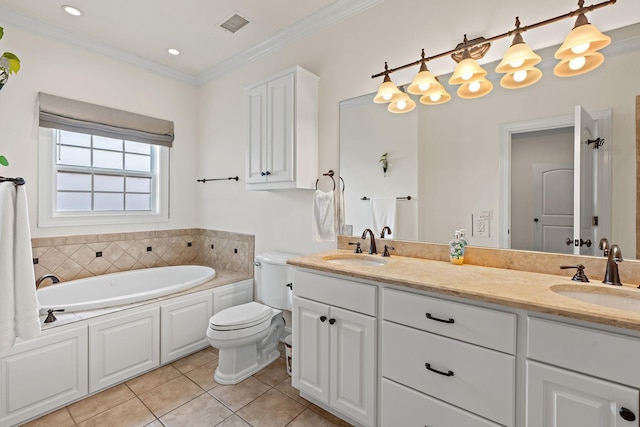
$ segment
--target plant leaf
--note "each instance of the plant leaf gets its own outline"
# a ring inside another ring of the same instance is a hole
[[[8,60],[9,68],[9,73],[17,73],[20,69],[20,61],[18,57],[14,54],[10,52],[5,52],[2,56]]]
[[[5,156],[0,156],[0,165],[7,166],[9,165],[9,163]]]
[[[0,39],[4,38],[3,37],[4,32],[3,27],[0,27]]]

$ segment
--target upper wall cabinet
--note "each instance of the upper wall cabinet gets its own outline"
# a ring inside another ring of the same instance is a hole
[[[308,71],[296,66],[255,84],[247,88],[249,112],[249,128],[246,176],[246,190],[265,190],[299,188],[304,189],[314,188],[317,176],[318,132],[318,77]]]

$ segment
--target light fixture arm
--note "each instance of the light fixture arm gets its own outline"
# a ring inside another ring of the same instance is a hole
[[[607,6],[615,4],[617,0],[609,0],[588,6],[584,6],[584,0],[578,0],[578,8],[565,14],[551,18],[526,26],[520,27],[520,21],[516,17],[516,28],[501,34],[485,39],[483,38],[479,39],[467,40],[466,34],[464,37],[464,42],[453,49],[428,57],[424,57],[424,50],[420,59],[416,61],[390,69],[389,69],[385,62],[385,71],[372,75],[371,78],[374,79],[382,76],[386,76],[397,71],[416,66],[443,57],[455,54],[474,47],[525,32],[529,30],[537,28],[595,10]]]

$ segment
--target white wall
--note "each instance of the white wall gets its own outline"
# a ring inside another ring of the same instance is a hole
[[[32,237],[55,236],[94,233],[104,233],[192,227],[196,222],[196,171],[193,166],[197,159],[196,128],[196,88],[177,81],[154,74],[131,65],[29,33],[8,25],[2,25],[6,32],[1,42],[2,50],[13,52],[21,59],[22,67],[18,74],[12,75],[0,94],[0,155],[5,155],[10,163],[9,167],[0,167],[0,174],[4,176],[25,177]],[[176,138],[170,152],[170,183],[171,189],[169,222],[152,224],[38,228],[37,223],[37,185],[38,179],[37,148],[38,144],[37,93],[42,92],[84,101],[174,121]]]

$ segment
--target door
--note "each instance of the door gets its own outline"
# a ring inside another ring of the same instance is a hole
[[[575,113],[574,144],[574,226],[573,234],[574,244],[574,254],[593,255],[595,248],[594,242],[595,238],[594,213],[595,169],[595,149],[593,143],[588,143],[597,139],[597,122],[580,106],[576,106]]]
[[[294,181],[293,171],[294,161],[293,157],[294,129],[294,74],[290,73],[267,83],[267,94],[268,104],[267,115],[268,119],[267,130],[268,134],[267,141],[267,160],[268,182]]]
[[[639,395],[638,390],[576,373],[534,362],[527,361],[527,405],[526,409],[527,427],[627,427],[638,426],[638,403]]]
[[[247,165],[246,170],[247,178],[247,183],[256,183],[265,182],[266,178],[264,174],[266,167],[267,121],[267,86],[263,84],[249,90],[248,94],[249,110],[249,144],[247,156]]]
[[[376,350],[376,323],[375,318],[335,307],[331,307],[329,323],[331,356],[330,361],[330,405],[366,425],[372,426],[374,422],[374,392],[376,375],[374,357]]]
[[[292,386],[312,396],[325,403],[329,403],[329,316],[329,306],[294,296],[292,317],[293,322],[292,363]]]
[[[573,244],[567,245],[566,240],[573,241],[574,205],[574,175],[573,164],[560,164],[540,163],[533,166],[533,251],[573,254]]]

